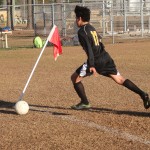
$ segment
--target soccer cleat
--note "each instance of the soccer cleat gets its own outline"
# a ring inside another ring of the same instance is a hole
[[[89,109],[91,107],[90,104],[86,104],[80,103],[79,104],[71,106],[72,109],[79,110]]]
[[[143,101],[144,107],[146,109],[148,109],[150,106],[150,99],[148,94],[146,93],[142,96],[141,97]]]

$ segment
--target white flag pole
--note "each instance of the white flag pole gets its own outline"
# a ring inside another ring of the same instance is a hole
[[[48,37],[44,45],[38,58],[32,70],[30,75],[24,88],[18,100],[18,101],[22,100],[23,97],[27,88],[27,86],[28,86],[31,79],[35,70],[40,59],[43,53],[48,42],[51,38],[53,34],[56,27],[56,26],[55,24],[50,32]]]

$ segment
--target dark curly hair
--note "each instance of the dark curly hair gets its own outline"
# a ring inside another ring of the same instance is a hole
[[[75,8],[74,13],[75,11],[76,17],[77,18],[81,17],[83,21],[84,21],[87,22],[85,21],[89,22],[90,20],[90,14],[91,12],[89,8],[80,6],[77,5]]]

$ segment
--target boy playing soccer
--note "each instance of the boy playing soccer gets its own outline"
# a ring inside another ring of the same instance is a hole
[[[76,23],[79,28],[80,28],[78,31],[78,35],[79,41],[84,50],[87,55],[87,61],[83,64],[72,74],[71,79],[74,86],[74,88],[81,100],[79,104],[70,107],[73,109],[79,110],[86,109],[90,108],[90,105],[84,89],[84,87],[81,81],[85,77],[89,76],[93,74],[96,75],[97,73],[104,76],[112,78],[116,83],[125,87],[139,95],[143,101],[143,103],[146,110],[150,107],[150,102],[149,95],[143,91],[132,82],[128,79],[126,79],[122,76],[121,76],[119,72],[116,68],[116,66],[113,60],[109,54],[105,51],[105,47],[104,46],[99,40],[98,34],[93,26],[89,24],[90,18],[90,11],[87,7],[77,6],[76,6],[74,11],[76,15]]]

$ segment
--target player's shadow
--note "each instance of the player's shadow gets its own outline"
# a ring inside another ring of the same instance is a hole
[[[59,106],[51,106],[37,105],[30,105],[30,106],[42,108],[49,108],[54,109],[67,110],[71,110],[73,109],[65,107]]]
[[[46,112],[51,113],[53,115],[71,115],[69,113],[59,112],[48,110],[51,109],[59,109],[63,110],[61,109],[66,110],[69,108],[59,107],[54,107],[39,105],[30,105],[32,111]]]
[[[120,115],[127,115],[131,116],[146,117],[150,117],[150,112],[140,112],[136,111],[122,110],[117,110],[106,108],[101,108],[93,107],[91,108],[87,111],[94,112],[100,113],[98,112],[108,113]]]
[[[150,117],[150,112],[140,112],[136,111],[122,110],[118,110],[106,108],[102,108],[92,107],[89,109],[85,109],[81,111],[85,111],[91,112],[102,113],[108,113],[120,115],[127,115],[131,116],[146,117]],[[69,110],[73,110],[70,108],[68,108],[60,106],[46,106],[34,105],[32,106],[39,107],[47,108],[56,109]]]
[[[91,107],[90,109],[82,110],[84,111],[100,113],[108,113],[120,115],[139,116],[137,117],[150,117],[150,112],[143,112],[122,110],[116,110],[107,108],[103,108]],[[35,105],[31,105],[29,104],[31,112],[32,111],[43,112],[47,112],[53,115],[70,115],[70,114],[62,112],[52,111],[50,109],[68,110],[73,110],[70,108],[59,106],[49,106]],[[0,113],[11,114],[16,114],[16,112],[14,110],[15,103],[13,102],[6,101],[2,100],[0,100]],[[5,109],[6,108],[8,109]]]

